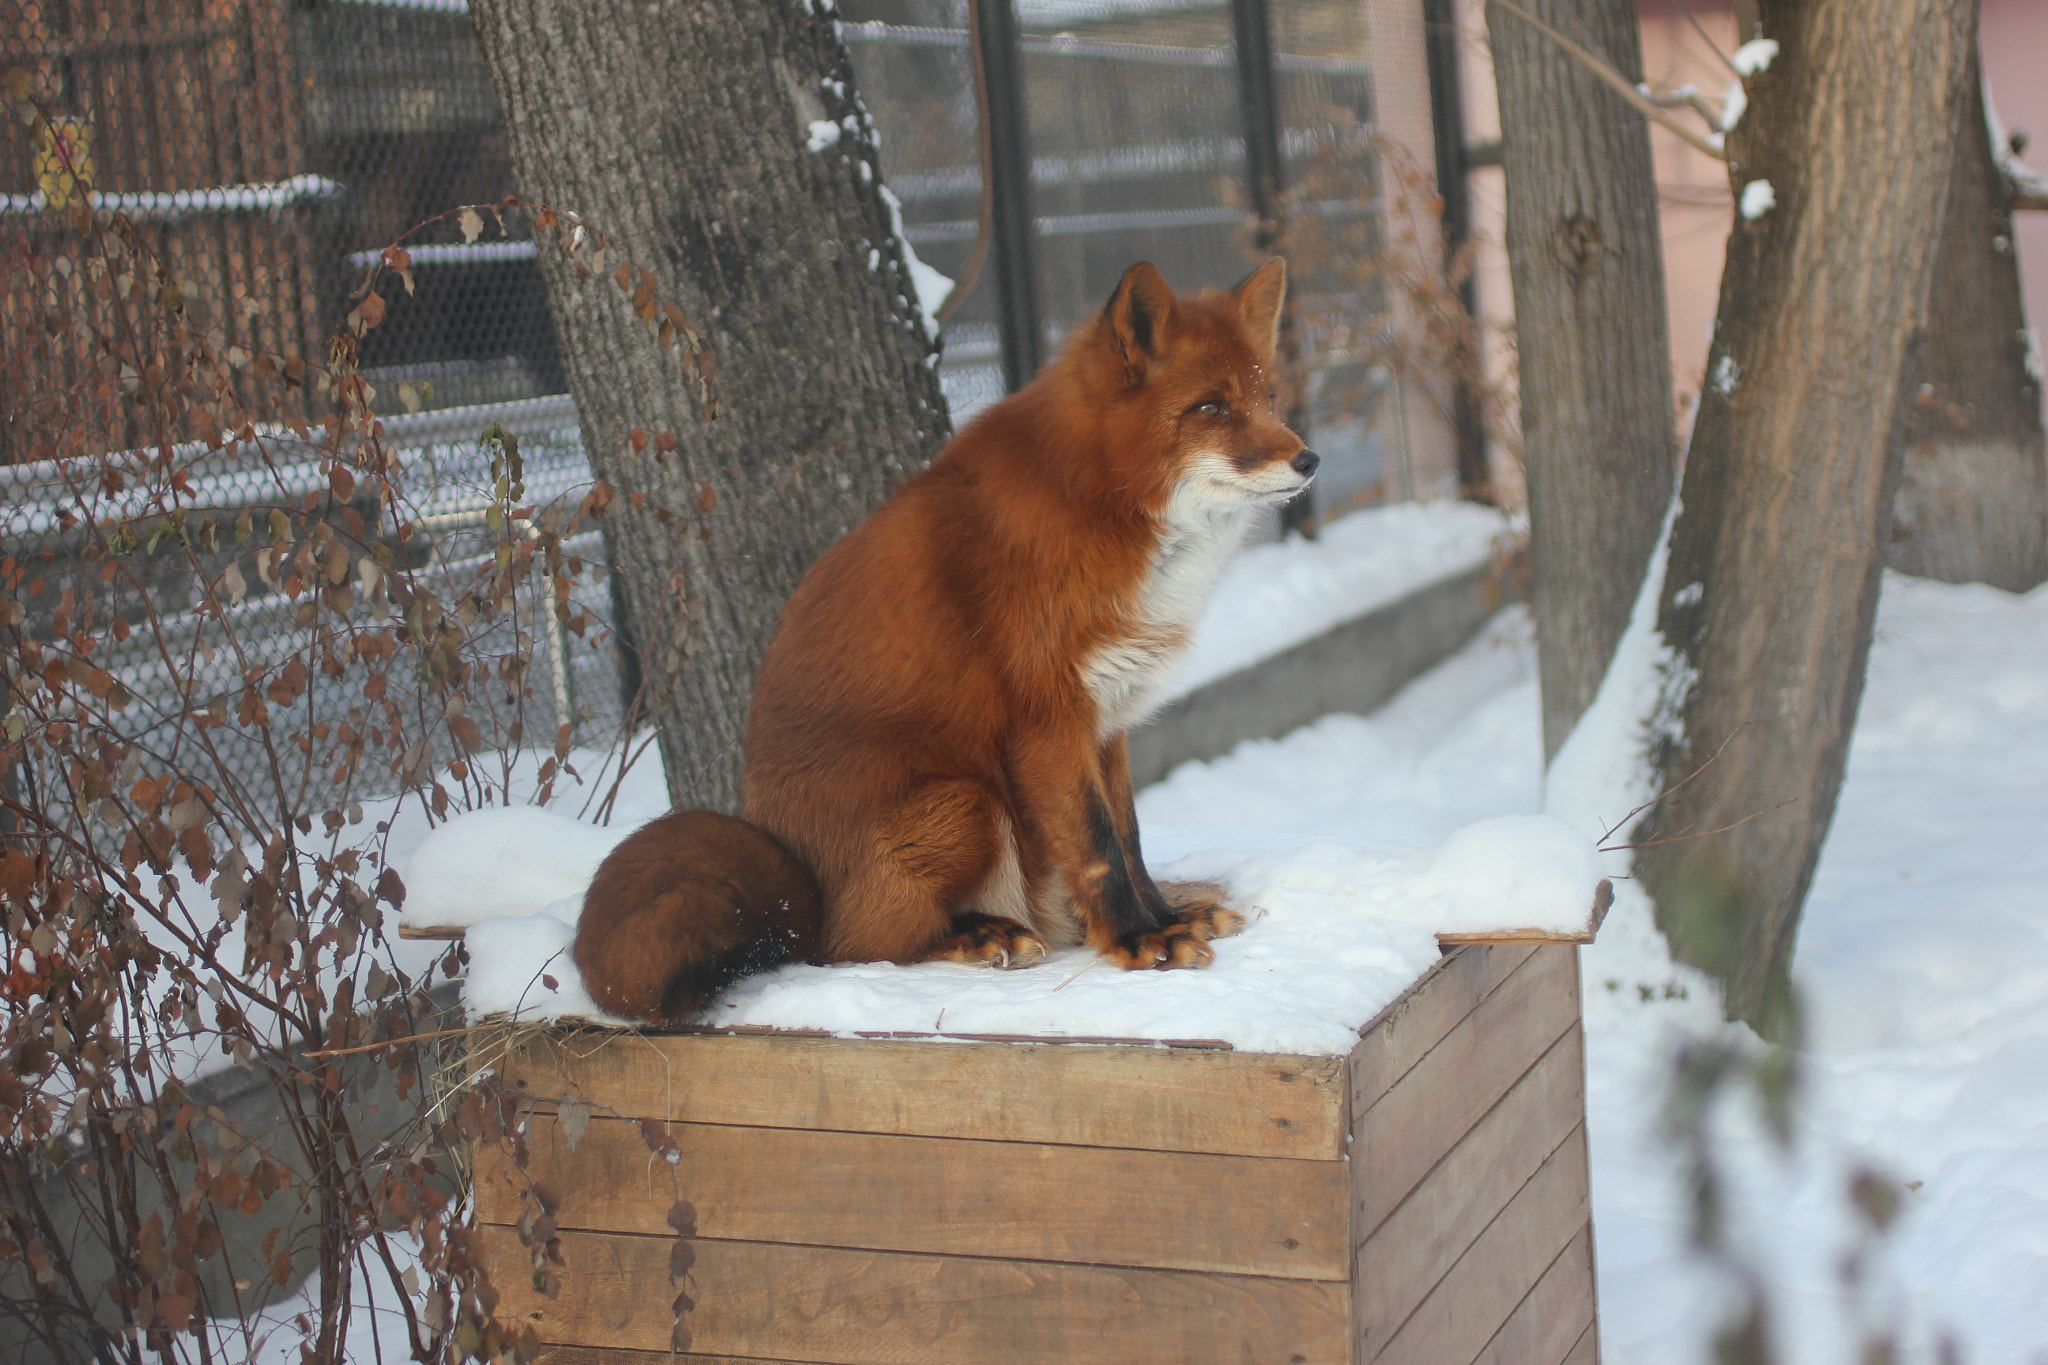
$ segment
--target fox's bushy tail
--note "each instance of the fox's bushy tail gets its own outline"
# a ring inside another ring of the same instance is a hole
[[[605,859],[586,894],[573,952],[587,989],[598,1005],[614,1015],[667,1026],[687,1022],[732,980],[788,962],[816,960],[822,935],[823,904],[813,876],[772,836],[743,820],[706,810],[685,810],[664,815],[634,832]]]

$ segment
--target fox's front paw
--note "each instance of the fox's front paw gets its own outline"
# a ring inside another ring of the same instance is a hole
[[[1230,909],[1223,903],[1221,886],[1206,882],[1173,882],[1160,884],[1160,889],[1175,912],[1176,923],[1186,926],[1204,940],[1232,936],[1241,931],[1246,922],[1244,916]]]
[[[1213,960],[1214,954],[1204,941],[1209,935],[1186,923],[1173,923],[1160,930],[1141,934],[1116,943],[1102,954],[1124,970],[1195,968],[1205,967]]]
[[[932,960],[951,961],[971,966],[989,966],[1005,969],[1015,969],[1035,965],[1048,955],[1048,945],[1038,934],[1021,924],[1004,918],[969,913],[957,915],[953,922],[954,933],[940,944],[931,955]]]

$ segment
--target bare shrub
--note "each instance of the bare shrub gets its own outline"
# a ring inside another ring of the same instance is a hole
[[[429,528],[355,361],[358,341],[411,291],[407,235],[388,247],[354,292],[346,324],[316,357],[229,344],[222,321],[236,301],[198,297],[166,271],[135,224],[80,197],[12,229],[0,262],[0,380],[11,465],[0,537],[0,916],[0,1342],[9,1358],[235,1360],[288,1351],[318,1363],[358,1357],[401,1334],[418,1361],[534,1356],[535,1336],[499,1325],[456,1168],[467,1143],[520,1140],[525,1111],[465,1060],[448,982],[463,969],[461,946],[401,944],[392,919],[406,892],[392,861],[394,831],[482,806],[547,801],[579,774],[568,724],[534,726],[536,632],[553,629],[606,649],[605,623],[582,594],[604,574],[570,547],[620,494],[599,483],[543,503],[527,499],[517,439],[497,426],[482,433],[471,465],[489,503],[479,532],[456,543]],[[624,290],[709,412],[715,402],[710,357],[648,271],[575,216],[513,201],[443,214],[469,239],[518,212],[590,276]],[[27,77],[8,74],[9,113],[34,128],[45,114]],[[368,1333],[358,1315],[369,1302],[403,1324]],[[618,439],[674,450],[674,436],[633,431]],[[66,383],[26,388],[30,370]]]

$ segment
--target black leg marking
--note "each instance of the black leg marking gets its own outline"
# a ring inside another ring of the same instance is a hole
[[[1100,905],[1111,929],[1120,940],[1126,941],[1161,928],[1174,918],[1163,897],[1139,862],[1135,877],[1113,819],[1099,791],[1090,795],[1087,815],[1091,847],[1105,868],[1099,887]]]
[[[1139,896],[1153,917],[1156,928],[1176,920],[1176,912],[1149,873],[1142,855],[1134,810],[1128,813],[1131,835],[1127,852],[1127,862],[1133,873],[1133,879]]]

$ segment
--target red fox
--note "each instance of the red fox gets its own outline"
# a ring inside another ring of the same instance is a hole
[[[746,749],[743,821],[698,811],[674,813],[629,836],[603,863],[588,893],[573,953],[593,998],[613,1014],[661,1023],[683,1023],[734,977],[783,961],[952,961],[1017,969],[1080,941],[1125,969],[1201,967],[1214,957],[1206,942],[1243,926],[1208,888],[1155,885],[1141,855],[1124,733],[1158,705],[1216,579],[1256,515],[1305,489],[1319,460],[1275,413],[1274,356],[1285,287],[1285,264],[1274,259],[1232,290],[1178,297],[1149,262],[1131,266],[1103,309],[1032,383],[970,421],[931,464],[814,564],[786,606],[755,683]]]

